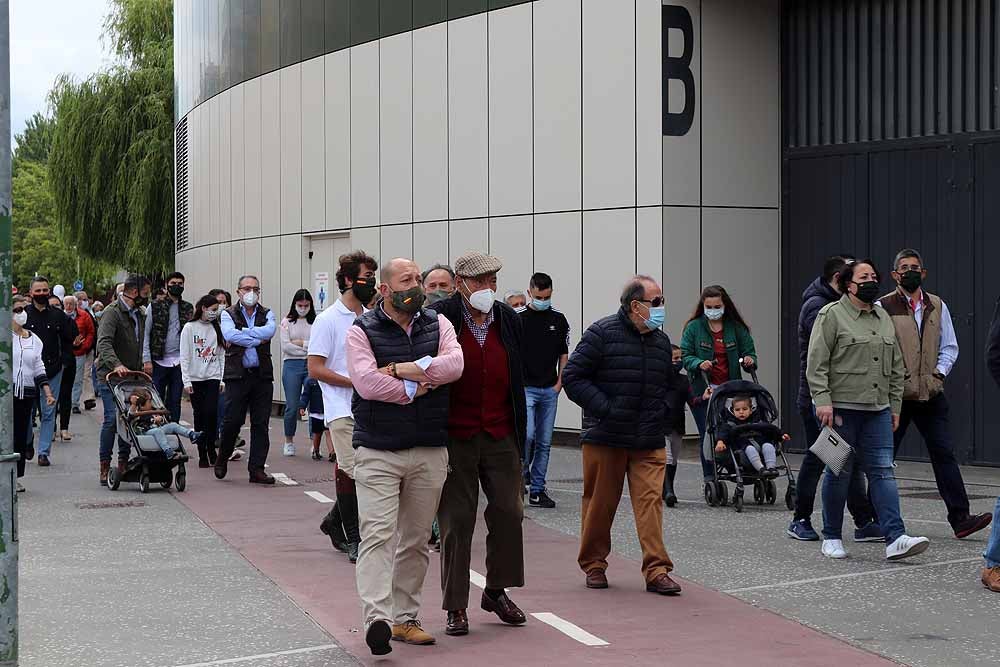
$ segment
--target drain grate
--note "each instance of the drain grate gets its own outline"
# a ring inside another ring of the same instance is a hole
[[[560,479],[550,479],[546,481],[556,483],[560,483],[579,484],[584,482],[583,478],[564,478]]]
[[[147,505],[144,501],[120,501],[116,502],[112,501],[110,502],[76,503],[76,507],[79,509],[107,509],[120,508],[143,507]]]
[[[902,497],[920,499],[940,500],[941,496],[935,487],[911,487],[909,488],[901,488],[898,494]],[[969,500],[992,500],[996,498],[996,495],[968,494]]]
[[[335,482],[335,477],[330,476],[328,477],[323,477],[304,479],[299,478],[295,478],[295,481],[297,481],[301,484],[313,484],[328,483]]]

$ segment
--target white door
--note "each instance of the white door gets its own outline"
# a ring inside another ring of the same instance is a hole
[[[308,285],[313,297],[315,306],[317,311],[321,311],[337,300],[339,293],[337,287],[335,275],[337,270],[339,257],[351,251],[351,244],[349,235],[309,237],[307,245],[306,262],[309,278]]]

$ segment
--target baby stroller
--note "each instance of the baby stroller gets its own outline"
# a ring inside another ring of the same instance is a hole
[[[702,445],[705,459],[713,462],[714,481],[706,481],[704,487],[704,498],[709,506],[729,505],[729,496],[726,482],[735,482],[732,504],[737,512],[742,512],[745,482],[752,483],[755,503],[759,505],[776,503],[777,488],[773,479],[766,478],[750,465],[743,451],[737,451],[729,445],[724,456],[730,460],[720,461],[715,454],[716,433],[730,411],[734,397],[749,396],[751,400],[751,415],[745,424],[732,425],[732,437],[742,437],[755,444],[770,443],[774,445],[778,460],[777,471],[787,477],[788,485],[785,494],[785,505],[790,510],[794,510],[796,499],[795,478],[785,456],[782,439],[782,431],[776,424],[778,413],[773,397],[757,380],[756,371],[750,370],[752,381],[732,380],[719,385],[711,396],[706,414],[706,434]]]
[[[121,376],[111,373],[107,378],[118,414],[116,422],[116,437],[128,443],[132,454],[122,474],[114,465],[109,470],[107,483],[110,490],[117,490],[122,482],[138,483],[140,492],[147,493],[151,482],[160,484],[162,488],[167,489],[174,485],[177,491],[182,492],[186,489],[186,474],[185,463],[188,459],[179,437],[174,435],[165,436],[178,440],[174,449],[185,455],[169,461],[152,436],[141,433],[129,419],[129,397],[137,388],[149,392],[156,414],[170,415],[150,378],[146,373],[133,371]]]

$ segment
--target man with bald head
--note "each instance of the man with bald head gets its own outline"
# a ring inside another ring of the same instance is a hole
[[[423,308],[425,297],[418,266],[408,259],[392,259],[381,270],[380,298],[375,307],[357,318],[346,334],[346,353],[349,376],[354,388],[352,403],[353,416],[354,476],[357,488],[361,543],[357,566],[357,589],[362,601],[366,642],[375,656],[391,652],[390,639],[418,645],[434,644],[434,638],[422,629],[419,617],[420,595],[429,560],[426,547],[448,469],[449,384],[461,377],[464,361],[453,326],[445,317]]]
[[[642,554],[642,569],[647,591],[663,595],[677,595],[681,587],[668,576],[674,568],[663,543],[661,495],[666,463],[664,432],[670,416],[669,393],[675,382],[671,342],[662,329],[665,310],[662,288],[649,276],[634,276],[623,289],[618,312],[595,322],[587,329],[561,375],[568,398],[583,408],[582,457],[584,484],[582,503],[582,523],[578,564],[586,575],[585,586],[594,589],[607,589],[607,558],[611,548],[611,530],[626,476]]]

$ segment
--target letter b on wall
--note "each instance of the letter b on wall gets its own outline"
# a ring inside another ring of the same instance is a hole
[[[695,106],[695,81],[690,67],[693,53],[694,30],[691,16],[686,8],[674,5],[662,5],[662,38],[663,78],[662,92],[663,136],[685,136],[693,125]],[[679,113],[670,113],[668,103],[669,80],[679,80],[684,88],[684,107]],[[671,29],[678,30],[683,34],[683,54],[679,57],[671,57],[669,46]]]

